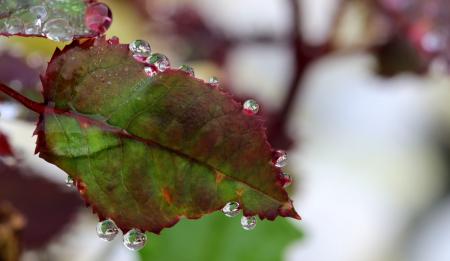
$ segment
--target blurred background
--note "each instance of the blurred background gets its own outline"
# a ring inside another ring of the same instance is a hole
[[[95,227],[98,220],[83,204],[76,191],[65,186],[66,174],[34,155],[35,139],[32,135],[37,117],[10,100],[0,97],[0,252],[19,256],[24,261],[47,260],[100,261],[104,260],[203,261],[255,260],[262,261],[425,261],[450,260],[450,105],[449,71],[450,53],[450,4],[444,0],[130,0],[104,0],[113,11],[113,24],[106,36],[118,36],[123,44],[141,38],[149,41],[154,51],[166,54],[175,66],[186,63],[194,67],[197,78],[219,77],[222,85],[235,93],[238,100],[253,98],[258,101],[267,120],[269,140],[275,147],[289,151],[289,163],[285,170],[295,178],[290,193],[303,221],[278,219],[274,222],[261,221],[253,232],[241,230],[238,219],[229,220],[217,213],[192,222],[184,220],[160,236],[149,235],[147,247],[138,253],[130,252],[123,247],[119,237],[110,244],[96,238]],[[39,78],[56,47],[65,45],[39,38],[0,37],[0,81],[39,101],[41,85]]]

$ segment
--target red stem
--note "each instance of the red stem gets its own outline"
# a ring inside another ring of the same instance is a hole
[[[26,107],[31,110],[37,113],[41,114],[45,112],[46,107],[43,103],[39,103],[31,100],[7,86],[1,83],[0,84],[0,92],[2,92],[8,96],[19,102]]]

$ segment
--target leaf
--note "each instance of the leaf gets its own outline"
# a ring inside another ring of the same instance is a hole
[[[9,36],[13,35],[46,37],[52,40],[61,41],[69,41],[73,38],[77,39],[96,36],[101,32],[92,31],[85,23],[88,7],[89,5],[93,5],[98,1],[92,0],[60,0],[56,1],[52,0],[0,0],[0,35],[4,35]]]
[[[13,150],[12,149],[9,143],[8,139],[5,135],[0,132],[0,157],[7,157],[14,156]]]
[[[149,78],[144,71],[144,64],[136,62],[125,45],[109,43],[103,38],[89,40],[83,43],[75,42],[63,50],[55,53],[43,78],[45,106],[33,104],[20,98],[25,105],[41,113],[37,128],[38,144],[36,151],[41,157],[65,170],[76,182],[80,193],[101,219],[112,218],[123,231],[135,228],[156,233],[177,223],[181,217],[195,219],[222,208],[229,201],[239,201],[245,215],[258,215],[262,219],[274,219],[278,216],[299,218],[283,186],[282,172],[272,164],[272,149],[268,143],[261,118],[245,114],[238,103],[229,95],[181,71],[170,70]]]
[[[199,261],[224,261],[235,260],[258,261],[279,261],[284,260],[283,255],[287,246],[302,237],[302,233],[288,221],[284,219],[277,219],[274,223],[261,222],[257,225],[256,229],[250,233],[239,228],[239,219],[230,220],[219,213],[216,213],[195,222],[184,220],[180,222],[177,226],[169,231],[162,233],[157,240],[148,239],[153,243],[148,245],[140,252],[141,260],[163,261],[168,260]]]

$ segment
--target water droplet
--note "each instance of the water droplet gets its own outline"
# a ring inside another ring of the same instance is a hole
[[[234,217],[238,215],[240,211],[239,206],[240,206],[238,202],[229,202],[223,207],[222,212],[228,217]]]
[[[147,75],[147,76],[151,77],[155,75],[156,73],[154,69],[150,66],[148,66],[144,68],[144,70]]]
[[[141,249],[145,246],[147,240],[147,236],[139,230],[137,229],[133,229],[129,231],[124,235],[123,242],[126,248],[133,251],[137,251]]]
[[[46,8],[44,6],[40,5],[36,6],[34,6],[30,8],[30,13],[32,13],[36,19],[41,19],[39,20],[44,21],[46,18],[48,14]]]
[[[120,41],[118,37],[117,36],[113,36],[111,39],[107,40],[108,44],[113,45],[118,45]]]
[[[62,18],[58,18],[47,21],[44,25],[43,30],[44,35],[48,38],[55,41],[71,41],[73,37],[73,29],[68,22],[68,21]]]
[[[119,232],[119,230],[115,223],[112,220],[108,219],[98,223],[96,228],[98,237],[106,241],[112,241],[116,236]]]
[[[157,68],[159,72],[163,72],[170,68],[170,62],[168,58],[164,55],[163,54],[155,53],[156,54],[152,54],[146,61],[146,63],[153,65]]]
[[[65,182],[66,186],[71,188],[75,186],[75,183],[73,179],[69,176],[67,177]]]
[[[247,114],[252,115],[257,114],[259,110],[259,105],[255,100],[251,99],[250,100],[246,100],[243,105],[243,109]]]
[[[85,23],[86,27],[95,32],[101,34],[105,33],[111,25],[112,21],[112,13],[109,7],[102,3],[94,3],[89,5],[86,9],[85,16]]]
[[[274,165],[279,168],[283,167],[287,165],[287,152],[282,150],[278,150],[274,152],[273,161]]]
[[[195,77],[195,73],[193,68],[187,65],[183,65],[179,67],[179,70],[186,72],[188,74],[190,75],[188,76]]]
[[[135,59],[141,62],[145,62],[145,59],[151,55],[151,47],[149,43],[143,40],[136,40],[129,44],[129,49],[132,53]]]
[[[9,34],[16,34],[20,33],[24,31],[24,25],[21,19],[17,18],[10,18],[12,19],[7,19],[9,20],[5,22],[6,29]]]
[[[282,173],[280,177],[281,181],[283,185],[283,187],[287,187],[292,184],[293,180],[291,176],[290,175],[286,173]]]
[[[215,86],[215,87],[219,86],[220,83],[218,78],[216,77],[211,77],[209,80],[209,84]]]
[[[251,216],[249,217],[243,216],[241,219],[241,224],[243,229],[248,230],[252,230],[256,227],[256,223],[257,221],[255,216]]]

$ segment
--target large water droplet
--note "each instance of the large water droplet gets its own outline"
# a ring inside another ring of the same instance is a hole
[[[112,241],[116,236],[119,232],[119,230],[115,223],[112,220],[108,219],[98,223],[96,228],[98,237],[106,241]]]
[[[275,166],[280,168],[286,166],[287,164],[287,152],[282,150],[278,150],[274,152],[273,161],[273,162]]]
[[[257,114],[259,110],[259,105],[255,100],[251,99],[250,100],[246,100],[243,105],[243,109],[247,114],[252,115]]]
[[[44,25],[43,30],[44,35],[48,38],[55,41],[71,41],[73,38],[73,29],[70,25],[68,21],[62,18],[58,18],[47,21]]]
[[[152,54],[146,61],[146,63],[153,65],[157,68],[159,72],[163,72],[170,68],[170,62],[168,58],[164,55],[163,54],[155,53],[156,54]]]
[[[41,21],[45,21],[45,18],[46,20],[48,14],[46,8],[44,6],[40,5],[36,6],[34,6],[30,8],[30,12],[36,19],[40,19]]]
[[[286,173],[282,173],[280,177],[281,181],[283,185],[283,187],[287,187],[292,184],[293,180],[291,176],[290,175]]]
[[[191,67],[187,65],[183,65],[179,67],[179,70],[186,72],[189,76],[194,77],[195,75],[194,69]]]
[[[112,22],[112,13],[108,6],[102,3],[93,3],[88,6],[85,13],[85,23],[86,27],[93,31],[97,33],[102,34],[107,31],[110,26]]]
[[[141,62],[145,62],[145,59],[151,55],[151,47],[149,43],[143,40],[135,40],[129,44],[129,48],[133,55],[135,59]]]
[[[256,227],[256,223],[257,221],[255,216],[251,216],[249,217],[243,216],[241,219],[241,224],[243,229],[248,230],[252,230]]]
[[[238,215],[240,211],[239,207],[239,203],[237,202],[229,202],[223,207],[222,212],[228,217],[234,217]]]
[[[137,251],[141,249],[145,246],[147,240],[147,236],[139,230],[137,229],[132,229],[125,234],[123,240],[124,245],[130,250],[135,251]]]
[[[15,34],[22,33],[24,30],[24,25],[22,20],[18,18],[11,18],[6,21],[5,24],[6,29],[9,34]]]
[[[71,188],[75,186],[75,183],[73,179],[69,176],[68,175],[65,182],[66,186]]]

